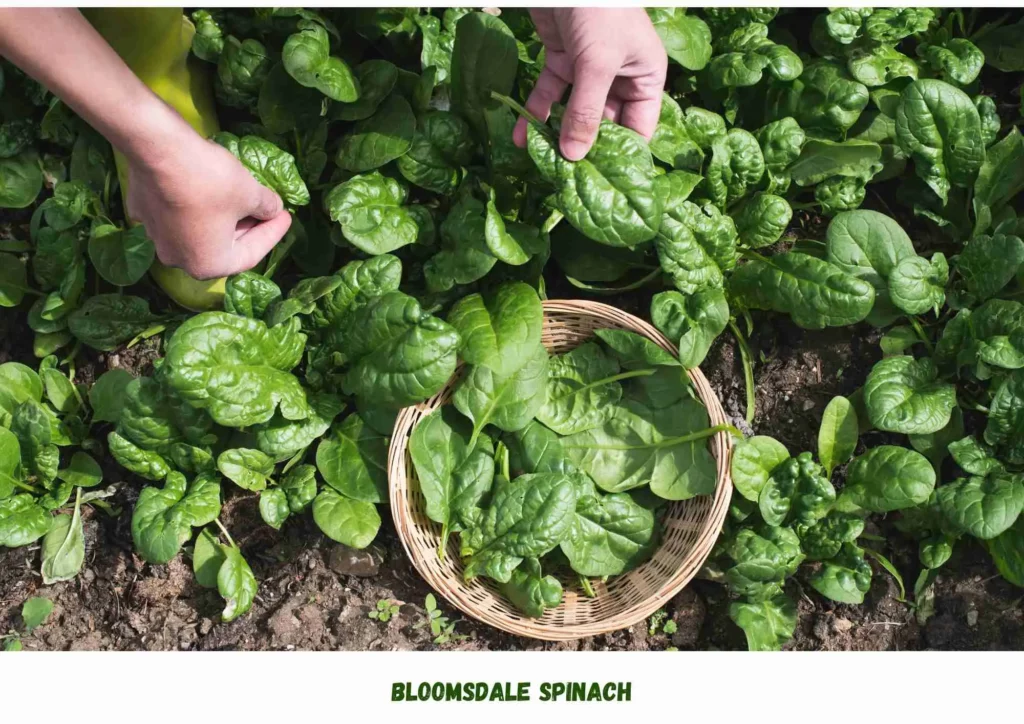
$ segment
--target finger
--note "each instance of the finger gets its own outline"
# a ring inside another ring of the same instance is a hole
[[[660,96],[656,98],[639,101],[627,102],[622,105],[619,122],[624,126],[632,129],[649,141],[654,134],[659,120],[662,100]]]
[[[229,266],[233,269],[229,273],[236,273],[253,268],[262,258],[266,256],[283,237],[290,227],[292,220],[291,214],[283,209],[278,215],[271,219],[262,222],[254,226],[237,238],[233,244]]]
[[[550,115],[552,105],[560,101],[567,87],[568,83],[546,66],[540,73],[533,89],[530,94],[525,106],[528,111],[542,121],[546,121]],[[521,119],[517,122],[513,135],[513,139],[516,145],[524,148],[526,144],[526,119]]]
[[[245,209],[247,215],[263,221],[272,220],[284,210],[283,201],[277,193],[254,180],[251,188],[246,190],[247,202]]]
[[[614,122],[619,122],[620,120],[623,103],[621,99],[611,96],[608,99],[605,105],[604,114],[604,118]]]
[[[612,83],[615,77],[615,71],[601,61],[591,61],[580,58],[575,69],[574,83],[567,106],[561,129],[560,147],[563,154],[568,160],[581,160],[590,149],[596,139]]]
[[[246,217],[246,218],[239,220],[236,225],[235,233],[233,239],[237,239],[260,223],[260,221],[253,217]]]

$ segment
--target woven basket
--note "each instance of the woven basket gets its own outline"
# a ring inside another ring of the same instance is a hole
[[[438,555],[441,526],[426,517],[425,504],[408,451],[409,438],[418,421],[449,401],[458,377],[458,371],[441,392],[420,405],[403,409],[398,415],[390,445],[388,465],[391,509],[398,535],[413,564],[430,586],[466,615],[510,633],[531,638],[555,641],[571,640],[616,631],[642,621],[667,602],[693,578],[713,548],[728,510],[732,488],[729,475],[730,437],[720,432],[709,441],[717,463],[717,482],[715,494],[669,504],[664,515],[662,543],[651,558],[628,573],[610,578],[608,582],[592,581],[596,596],[590,599],[567,586],[562,603],[537,619],[525,618],[497,590],[493,583],[482,576],[466,583],[455,534],[451,538],[443,560]],[[676,356],[677,349],[651,325],[616,308],[594,301],[544,301],[543,343],[550,353],[565,353],[592,337],[595,329],[606,328],[624,329],[644,335]],[[687,371],[696,391],[706,407],[712,425],[727,423],[720,403],[700,369]]]

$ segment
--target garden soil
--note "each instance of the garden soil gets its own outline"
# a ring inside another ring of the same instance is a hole
[[[142,484],[108,460],[105,464],[106,481],[121,483],[114,501],[121,513],[113,517],[91,508],[84,514],[87,556],[82,573],[71,581],[44,587],[39,574],[39,546],[0,551],[0,634],[21,629],[20,608],[30,595],[53,599],[55,611],[46,624],[22,639],[27,650],[399,650],[422,649],[495,650],[551,649],[562,650],[697,650],[746,648],[743,634],[729,619],[725,587],[708,580],[696,580],[666,605],[665,615],[676,623],[674,634],[650,633],[647,621],[619,632],[570,643],[543,643],[511,636],[464,617],[441,599],[440,610],[455,624],[451,641],[436,645],[425,620],[424,599],[430,591],[406,557],[388,516],[375,543],[366,551],[349,550],[324,537],[306,515],[288,522],[280,533],[261,523],[255,495],[232,487],[222,513],[261,585],[251,612],[230,625],[218,622],[221,601],[217,593],[197,586],[186,556],[165,565],[147,565],[131,551],[130,512]],[[927,619],[909,602],[919,569],[916,543],[901,537],[889,519],[874,520],[867,530],[886,542],[873,543],[903,576],[906,596],[895,578],[874,560],[872,586],[862,606],[839,605],[822,597],[796,577],[788,590],[799,603],[799,626],[787,649],[817,650],[1024,649],[1024,592],[1000,578],[984,550],[974,542],[962,542],[935,582]],[[879,358],[878,331],[866,326],[810,332],[779,316],[755,314],[751,345],[755,359],[756,411],[752,431],[775,436],[792,451],[814,450],[822,410],[834,395],[850,395],[861,385],[872,364]],[[718,340],[703,367],[733,423],[751,433],[743,418],[745,398],[741,367],[733,338],[727,333]],[[89,357],[77,374],[87,382],[115,366],[145,374],[160,351],[155,338],[127,351]],[[11,328],[18,316],[0,311],[0,362],[32,359],[25,330]],[[822,238],[822,220],[798,213],[789,237]],[[644,317],[644,296],[600,298]],[[385,623],[368,617],[383,599],[399,605],[398,613]],[[550,279],[551,298],[580,295],[562,281]],[[860,445],[885,442],[882,432],[864,434]],[[942,244],[914,237],[919,249]],[[908,229],[915,221],[900,218]]]

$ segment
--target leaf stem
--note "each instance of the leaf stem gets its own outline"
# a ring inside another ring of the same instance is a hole
[[[222,533],[226,538],[230,544],[233,548],[238,549],[237,545],[226,528],[223,524],[218,517],[214,521]]]
[[[563,445],[563,449],[621,450],[623,451],[634,450],[658,449],[693,442],[711,437],[721,432],[728,432],[741,438],[744,434],[733,426],[728,424],[721,424],[683,435],[664,439],[657,442],[634,445]]]
[[[898,570],[884,555],[870,548],[865,548],[865,553],[872,557],[888,572],[892,575],[898,585],[900,592],[900,596],[897,600],[906,604],[906,591],[902,577]]]
[[[560,210],[556,209],[555,208],[543,223],[541,227],[541,232],[546,234],[551,232],[564,218],[564,216]]]
[[[34,494],[38,494],[42,491],[27,483],[17,480],[12,480],[15,486],[21,488],[26,491]]]
[[[919,322],[916,318],[911,316],[908,319],[913,329],[925,346],[930,354],[935,354],[935,347],[924,331]]]
[[[626,285],[618,287],[605,287],[597,286],[581,281],[566,274],[566,278],[574,287],[595,293],[615,294],[635,290],[643,287],[652,281],[660,277],[663,273],[662,269],[658,267],[643,277]]]
[[[521,105],[509,97],[495,91],[491,91],[491,97],[507,106],[519,115],[540,127],[547,129],[546,125]]]
[[[296,465],[303,460],[310,447],[311,446],[307,445],[289,459],[282,469],[282,476],[286,474]]]
[[[585,595],[589,598],[595,598],[596,594],[588,578],[582,575],[579,575],[579,582],[583,590]]]
[[[755,416],[756,406],[755,381],[753,371],[753,356],[746,339],[736,324],[734,320],[730,320],[728,326],[736,339],[744,375],[746,398],[746,404],[745,419],[748,424],[752,424]]]

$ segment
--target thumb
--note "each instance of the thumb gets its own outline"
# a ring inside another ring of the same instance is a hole
[[[283,201],[276,192],[264,186],[253,179],[252,188],[245,190],[246,202],[244,207],[246,214],[262,221],[268,221],[276,218],[284,209]]]
[[[250,227],[238,236],[234,241],[232,249],[232,265],[235,269],[235,273],[253,268],[264,257],[268,254],[287,232],[292,222],[291,214],[282,208],[276,216]]]

